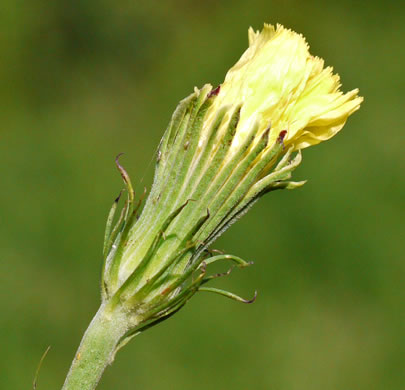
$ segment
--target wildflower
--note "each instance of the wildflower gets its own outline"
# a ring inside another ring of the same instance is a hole
[[[158,150],[154,183],[138,220],[133,188],[128,174],[117,160],[117,165],[126,184],[128,199],[114,228],[112,223],[119,198],[115,201],[107,223],[104,250],[105,260],[102,279],[102,305],[79,348],[80,358],[73,361],[70,383],[86,374],[81,358],[91,361],[99,343],[105,353],[105,360],[110,361],[116,351],[132,337],[175,313],[198,291],[214,292],[245,303],[251,302],[226,291],[205,286],[213,279],[230,273],[209,275],[209,264],[218,261],[232,261],[236,267],[244,267],[251,264],[235,256],[212,252],[209,245],[239,218],[265,193],[282,188],[293,189],[305,183],[289,181],[292,172],[302,160],[300,150],[331,138],[341,129],[350,115],[359,108],[362,99],[356,90],[344,94],[339,91],[339,77],[333,74],[330,67],[324,68],[323,59],[309,55],[308,45],[303,37],[281,26],[265,25],[261,32],[249,31],[249,47],[239,60],[228,72],[223,83],[215,89],[208,84],[180,102],[164,135]]]
[[[324,62],[321,58],[310,55],[308,45],[302,36],[279,25],[275,28],[266,24],[261,32],[254,32],[252,28],[249,29],[249,47],[235,65],[228,71],[220,93],[209,111],[207,120],[213,119],[217,110],[222,106],[229,105],[243,104],[237,134],[234,140],[234,145],[236,149],[255,122],[259,122],[258,137],[271,124],[272,129],[268,143],[273,144],[281,130],[288,130],[284,141],[286,145],[294,144],[296,150],[308,147],[333,137],[344,125],[348,117],[359,108],[362,98],[357,96],[357,89],[345,94],[339,91],[340,83],[338,75],[333,75],[331,67],[324,68]]]

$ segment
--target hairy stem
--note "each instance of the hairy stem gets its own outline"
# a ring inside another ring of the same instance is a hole
[[[113,311],[109,310],[108,305],[103,304],[95,315],[83,337],[82,341],[74,358],[64,384],[62,390],[91,390],[95,389],[105,369],[113,361],[117,346],[122,338],[128,330],[128,319],[125,314],[115,310]]]

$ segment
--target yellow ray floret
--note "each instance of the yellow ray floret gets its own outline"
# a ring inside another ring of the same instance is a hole
[[[258,135],[271,125],[269,145],[273,144],[281,130],[288,130],[284,141],[285,145],[294,145],[295,149],[300,149],[317,144],[334,136],[344,125],[348,117],[359,108],[363,98],[358,96],[358,90],[356,89],[345,94],[341,92],[339,76],[333,73],[331,66],[324,68],[324,61],[320,58],[311,55],[304,37],[280,25],[274,26],[266,24],[261,32],[249,28],[249,47],[238,61],[228,72],[222,85],[218,96],[209,111],[206,124],[208,126],[220,107],[242,105],[240,120],[232,147],[236,149],[256,121],[260,124]]]

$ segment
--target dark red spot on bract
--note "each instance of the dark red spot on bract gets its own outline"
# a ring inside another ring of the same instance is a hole
[[[282,143],[287,133],[287,130],[284,130],[280,132],[277,140],[280,143]]]
[[[214,89],[208,94],[208,98],[212,97],[213,96],[217,96],[219,94],[220,90],[221,85],[220,87],[220,85]]]

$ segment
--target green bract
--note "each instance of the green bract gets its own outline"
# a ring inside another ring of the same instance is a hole
[[[143,211],[138,220],[134,194],[129,177],[123,168],[117,163],[127,187],[128,197],[116,226],[111,230],[111,224],[118,199],[114,204],[107,223],[102,287],[103,301],[122,306],[136,318],[136,332],[170,315],[184,305],[196,291],[215,291],[244,302],[250,302],[225,291],[209,289],[203,286],[218,274],[209,276],[209,264],[221,260],[230,260],[240,267],[246,267],[248,263],[234,256],[210,253],[209,245],[252,205],[264,193],[281,188],[293,188],[302,184],[287,181],[292,170],[299,164],[301,157],[299,153],[291,160],[291,150],[285,151],[283,143],[283,131],[272,145],[268,144],[270,128],[256,141],[257,126],[253,124],[250,134],[233,154],[232,159],[226,158],[238,125],[240,107],[230,111],[225,107],[218,112],[203,143],[200,136],[206,112],[216,98],[219,91],[207,85],[182,101],[179,105],[163,138],[157,155],[155,179]],[[271,174],[268,165],[275,164],[281,153],[286,155]]]

